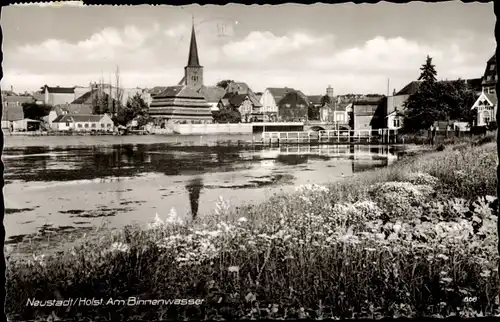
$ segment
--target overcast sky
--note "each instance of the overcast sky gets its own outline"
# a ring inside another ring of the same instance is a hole
[[[199,50],[200,62],[204,67],[205,85],[213,85],[223,78],[246,82],[254,91],[262,91],[267,87],[293,87],[311,95],[325,93],[326,86],[331,85],[337,94],[354,93],[387,93],[387,83],[390,78],[390,92],[394,88],[399,89],[419,76],[419,69],[428,54],[433,57],[439,78],[445,79],[481,77],[489,59],[495,52],[493,3],[463,3],[456,1],[442,3],[376,4],[295,5],[257,6],[230,5],[224,6],[97,6],[50,6],[30,5],[12,6],[2,9],[1,22],[3,31],[4,75],[1,88],[13,86],[15,91],[36,90],[46,83],[50,86],[86,85],[103,77],[106,82],[114,81],[114,70],[119,66],[123,85],[127,87],[146,87],[176,85],[183,76],[183,69],[187,62],[191,23],[194,15]]]

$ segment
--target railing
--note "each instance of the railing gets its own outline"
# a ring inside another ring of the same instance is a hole
[[[326,130],[315,132],[316,131],[288,132],[262,132],[262,141],[265,143],[310,143],[345,142],[362,142],[397,143],[396,141],[397,131],[387,131],[387,129],[381,130]]]

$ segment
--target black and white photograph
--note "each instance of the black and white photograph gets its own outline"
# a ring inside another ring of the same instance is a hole
[[[183,5],[90,5],[78,0],[41,3],[12,4],[1,8],[2,47],[1,114],[5,243],[5,313],[9,321],[254,320],[500,317],[500,299],[498,222],[497,77],[494,2],[463,2],[459,1],[359,4],[355,3]]]

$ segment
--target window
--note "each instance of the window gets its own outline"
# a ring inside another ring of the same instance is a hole
[[[489,124],[491,120],[491,116],[489,112],[488,111],[484,111],[486,112],[483,112],[483,123],[487,125]]]
[[[336,115],[336,120],[337,122],[341,122],[345,121],[345,117],[344,114],[338,113]]]
[[[103,128],[105,127],[105,124],[102,123],[100,124],[102,129]]]
[[[492,80],[492,76],[490,75],[488,75],[486,79],[488,80],[486,81],[491,81]]]
[[[489,93],[491,94],[495,93],[495,89],[496,88],[492,87],[489,89]]]
[[[397,128],[398,127],[400,127],[400,120],[396,118],[393,120],[393,126]]]
[[[96,123],[92,123],[91,127],[94,128],[96,128]]]
[[[85,123],[84,127],[87,128],[89,128],[89,124],[87,123]]]
[[[492,72],[495,68],[495,64],[491,64],[493,65],[490,65],[490,69]]]
[[[82,128],[82,124],[80,123],[78,123],[78,128]]]
[[[70,122],[66,122],[66,126],[69,127],[70,126]]]
[[[109,122],[107,125],[108,128],[112,126],[111,125]]]

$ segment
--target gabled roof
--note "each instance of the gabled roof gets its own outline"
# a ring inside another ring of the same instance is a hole
[[[232,106],[238,107],[244,102],[247,97],[250,101],[254,107],[260,107],[262,106],[259,101],[254,95],[248,94],[242,94],[228,93],[224,95],[223,99],[227,99]]]
[[[289,104],[293,103],[298,104],[302,104],[306,106],[309,106],[309,102],[306,96],[300,91],[293,90],[285,94],[285,95],[280,101],[280,105],[288,103]]]
[[[69,104],[79,104],[77,105],[83,104],[92,105],[93,103],[93,97],[98,94],[97,93],[98,91],[102,92],[99,94],[104,94],[106,98],[106,100],[110,100],[110,95],[104,91],[100,90],[95,90],[93,91],[89,91],[85,93]],[[117,100],[113,98],[111,99],[116,102]]]
[[[295,91],[293,88],[284,87],[282,88],[267,88],[267,89],[271,94],[274,98],[276,104],[280,103],[279,102],[287,93]]]
[[[497,97],[495,94],[491,94],[483,91],[476,100],[474,104],[471,109],[475,109],[479,104],[481,102],[485,100],[492,106],[496,105],[498,101]]]
[[[54,123],[78,122],[99,122],[106,115],[93,115],[73,114],[65,114],[67,115],[62,115],[57,117],[53,122]]]
[[[40,93],[45,94],[46,89],[50,93],[69,94],[74,94],[75,88],[76,87],[60,87],[58,86],[54,87],[50,87],[46,85],[45,85]]]
[[[497,104],[497,95],[495,94],[488,93],[484,92],[484,94],[493,105]]]
[[[156,86],[148,90],[148,93],[152,96],[159,94],[168,88],[166,87],[168,86]]]
[[[408,84],[402,89],[393,96],[408,95],[412,95],[418,91],[422,82],[420,81],[413,81]]]
[[[319,105],[321,104],[321,100],[323,96],[324,95],[310,95],[308,96],[307,96],[310,103],[312,104]]]
[[[90,106],[82,104],[65,104],[61,105],[57,105],[53,107],[51,111],[55,111],[57,116],[61,115],[68,114],[84,114],[82,115],[92,114],[92,110]]]
[[[21,106],[8,106],[3,109],[2,116],[2,121],[13,121],[22,120],[24,117],[23,107]]]
[[[210,103],[212,103],[219,102],[221,98],[223,98],[226,93],[226,92],[223,88],[216,86],[203,86],[197,91],[200,93],[204,96],[206,101]]]
[[[201,98],[205,99],[203,95],[197,91],[197,89],[190,86],[182,86],[179,85],[175,86],[170,86],[160,93],[154,96],[158,98],[174,97],[195,98]]]

